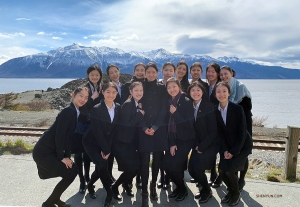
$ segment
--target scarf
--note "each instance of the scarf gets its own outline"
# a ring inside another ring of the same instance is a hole
[[[170,117],[168,127],[168,132],[171,133],[177,133],[176,126],[176,124],[174,118],[172,118],[172,114],[170,114]],[[169,105],[173,105],[176,109],[177,107],[177,105],[180,98],[182,94],[182,91],[180,91],[174,98],[173,100],[171,96],[170,96],[168,100]]]
[[[234,102],[232,103],[239,104],[245,96],[251,99],[251,95],[249,91],[244,84],[239,81],[233,77],[232,77],[228,84],[230,87],[231,92],[229,97],[229,101]]]

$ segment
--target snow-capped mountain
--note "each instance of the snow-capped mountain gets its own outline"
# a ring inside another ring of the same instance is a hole
[[[86,47],[75,43],[71,45],[61,48],[61,47],[46,53],[41,53],[12,59],[0,65],[0,78],[36,78],[40,77],[47,78],[75,78],[84,77],[87,69],[90,65],[97,64],[106,72],[106,67],[110,64],[114,64],[118,66],[122,73],[127,73],[131,74],[136,63],[140,62],[147,63],[151,61],[155,62],[160,69],[165,62],[172,62],[176,64],[181,60],[185,60],[189,66],[194,62],[201,62],[204,70],[207,65],[212,62],[216,62],[220,65],[228,65],[235,69],[238,78],[260,78],[264,79],[269,78],[300,78],[300,70],[293,70],[275,66],[265,66],[257,64],[253,62],[245,61],[236,57],[225,57],[215,58],[205,55],[176,54],[169,52],[162,48],[146,52],[135,52],[137,51],[126,52],[118,48],[100,47]]]

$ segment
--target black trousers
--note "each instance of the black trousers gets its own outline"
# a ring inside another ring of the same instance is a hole
[[[209,193],[210,191],[210,187],[208,183],[206,173],[205,175],[205,170],[193,169],[189,169],[192,173],[194,175],[194,179],[202,186],[201,192],[204,193]]]
[[[176,186],[179,191],[179,192],[183,192],[186,191],[186,187],[184,181],[184,171],[175,171],[165,170],[167,176],[170,177],[173,182]]]
[[[142,181],[142,190],[145,194],[147,191],[148,182],[149,176],[149,172],[150,156],[150,152],[139,152],[139,156],[141,163],[141,170],[140,170]],[[154,183],[156,183],[159,170],[160,167],[163,159],[163,152],[153,152],[153,157],[152,164],[151,169],[152,167],[152,178],[151,182]]]
[[[230,193],[231,192],[233,194],[238,194],[239,192],[238,177],[236,173],[237,172],[228,172],[221,170],[219,170],[219,174],[226,185]]]

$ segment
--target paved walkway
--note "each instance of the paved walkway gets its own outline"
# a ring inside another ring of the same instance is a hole
[[[41,206],[42,202],[49,196],[53,189],[60,179],[59,178],[44,180],[40,180],[38,176],[36,166],[30,155],[20,155],[16,156],[10,155],[1,155],[0,160],[0,206]],[[242,199],[238,206],[260,207],[261,206],[265,207],[288,206],[295,207],[300,205],[300,184],[283,184],[257,180],[247,179],[245,188],[242,194]],[[226,204],[220,204],[220,199],[225,195],[226,189],[223,185],[217,189],[213,189],[213,197],[208,203],[199,205],[197,201],[193,199],[193,194],[197,192],[195,184],[187,182],[189,193],[188,197],[183,202],[177,202],[172,199],[167,198],[168,191],[162,190],[158,190],[159,198],[157,202],[150,202],[150,206],[175,207],[190,207],[201,206],[206,207],[229,206]],[[102,206],[105,198],[105,192],[100,181],[97,181],[96,188],[97,199],[93,200],[87,195],[78,194],[79,180],[77,177],[75,180],[62,196],[62,200],[68,201],[74,207],[91,207]],[[122,202],[113,201],[111,206],[122,206],[126,207],[133,206],[141,206],[141,191],[134,188],[135,197],[131,198],[123,194],[124,198]],[[119,174],[115,165],[114,172],[117,178]],[[186,181],[191,178],[186,173]]]

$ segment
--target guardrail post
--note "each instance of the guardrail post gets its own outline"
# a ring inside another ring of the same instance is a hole
[[[288,138],[286,142],[285,152],[285,156],[284,175],[285,179],[296,179],[297,160],[298,156],[298,149],[300,132],[300,128],[298,127],[287,126],[287,132]]]

